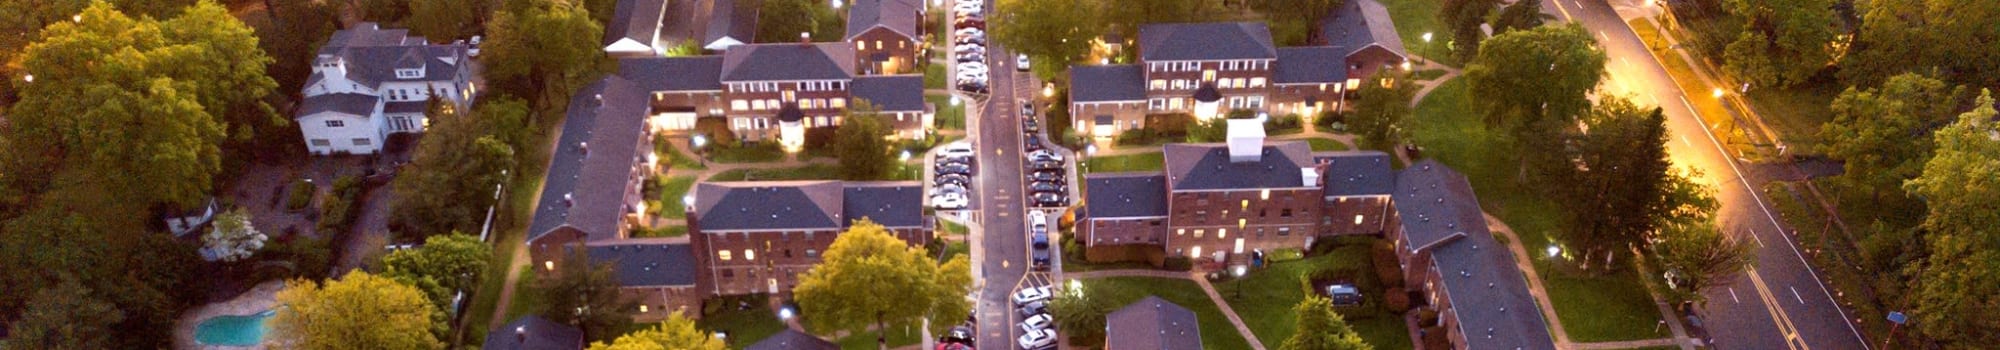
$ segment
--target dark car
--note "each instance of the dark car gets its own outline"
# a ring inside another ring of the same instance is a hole
[[[962,326],[956,326],[949,330],[946,335],[939,339],[939,342],[945,344],[971,344],[975,341],[973,340],[974,332],[970,327]]]
[[[1064,186],[1051,182],[1044,182],[1038,181],[1036,182],[1032,182],[1029,186],[1029,192],[1033,193],[1046,192],[1061,192],[1065,190]]]
[[[1061,174],[1064,170],[1064,167],[1062,163],[1053,161],[1035,161],[1030,164],[1030,168],[1036,171],[1053,171]]]
[[[958,174],[944,174],[936,177],[934,180],[937,184],[953,184],[961,186],[965,186],[969,185],[970,177],[966,175]]]
[[[983,18],[975,16],[960,16],[955,20],[954,29],[976,28],[983,29],[986,23]]]
[[[1066,182],[1061,173],[1048,171],[1037,171],[1030,174],[1028,177],[1031,181],[1040,182],[1049,182],[1057,184],[1064,184]]]
[[[967,81],[958,84],[958,88],[962,91],[973,93],[978,93],[983,94],[988,92],[988,86],[982,82]]]
[[[1049,250],[1045,248],[1038,249],[1033,249],[1032,256],[1034,266],[1032,267],[1038,271],[1046,271],[1050,269],[1050,263],[1051,256]],[[1046,241],[1042,244],[1046,245]]]
[[[1030,113],[1022,119],[1022,126],[1025,132],[1030,133],[1035,133],[1040,131],[1039,125],[1032,113]]]
[[[1033,135],[1029,135],[1023,138],[1023,143],[1026,150],[1031,152],[1034,151],[1044,149],[1044,146],[1041,139],[1037,136]]]
[[[1021,107],[1021,114],[1026,117],[1035,117],[1035,111],[1033,103],[1027,101],[1023,101]]]
[[[936,172],[940,174],[949,174],[970,175],[973,170],[970,165],[962,163],[948,163],[937,166]]]
[[[1068,205],[1066,196],[1060,194],[1044,192],[1045,193],[1037,193],[1032,196],[1035,204],[1039,206],[1048,207],[1058,207]]]

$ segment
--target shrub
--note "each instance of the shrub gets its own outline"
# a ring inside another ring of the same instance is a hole
[[[1374,267],[1381,283],[1386,287],[1399,289],[1405,287],[1404,275],[1393,247],[1385,241],[1371,246],[1371,254]]]
[[[1437,326],[1439,321],[1439,312],[1433,309],[1425,309],[1418,312],[1418,327],[1430,327]]]
[[[1300,118],[1297,114],[1287,114],[1270,116],[1263,125],[1268,134],[1282,134],[1295,133],[1303,130],[1302,124]]]
[[[1330,110],[1323,111],[1316,115],[1313,124],[1324,131],[1329,131],[1335,129],[1335,124],[1344,123],[1345,115],[1337,111]]]
[[[362,180],[359,176],[350,175],[335,180],[332,186],[331,196],[321,208],[321,213],[318,223],[318,229],[323,232],[338,233],[347,232],[351,227],[362,191]]]
[[[1171,271],[1187,271],[1192,269],[1193,265],[1192,259],[1185,257],[1169,257],[1164,259],[1162,266],[1163,269]]]
[[[1267,255],[1268,262],[1282,262],[1302,259],[1304,256],[1304,251],[1296,248],[1281,248],[1273,251]]]
[[[1411,307],[1411,301],[1409,297],[1409,293],[1402,287],[1392,287],[1385,290],[1384,305],[1387,311],[1394,314],[1402,314],[1408,311]]]
[[[1115,138],[1116,145],[1150,145],[1156,142],[1160,135],[1152,131],[1144,129],[1134,129],[1122,132]]]
[[[301,179],[291,184],[287,197],[286,208],[290,211],[297,211],[305,209],[310,203],[316,191],[316,187],[311,183]]]
[[[1073,235],[1063,235],[1060,243],[1063,256],[1068,257],[1073,257],[1072,260],[1077,261],[1087,261],[1087,254],[1081,243],[1071,237]]]

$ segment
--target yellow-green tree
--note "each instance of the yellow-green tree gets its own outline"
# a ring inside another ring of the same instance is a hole
[[[294,280],[275,296],[279,305],[271,324],[278,348],[299,349],[440,349],[445,345],[433,336],[435,328],[442,327],[440,313],[417,288],[401,284],[388,278],[375,276],[363,271],[354,271],[340,279],[321,284],[306,280]]]
[[[675,311],[667,319],[652,327],[621,336],[611,343],[595,342],[590,345],[589,350],[722,350],[728,348],[723,342],[708,333],[696,327],[694,321],[683,316],[681,312]]]
[[[2000,294],[2000,227],[2000,210],[1995,210],[1995,203],[2000,201],[2000,122],[1995,122],[1994,99],[1987,90],[1976,101],[1977,108],[1960,116],[1958,121],[1935,132],[1937,149],[1920,176],[1907,182],[1906,189],[1926,200],[1929,212],[1924,222],[1930,253],[1925,266],[1918,268],[1913,295],[1915,324],[1921,333],[1946,344],[1951,349],[1983,348],[2000,342],[2000,325],[1988,319],[1966,315],[1987,315],[2000,311],[2000,307],[1990,297]]]
[[[1341,316],[1335,312],[1329,299],[1315,295],[1309,295],[1292,309],[1297,314],[1296,331],[1280,345],[1279,350],[1369,350],[1374,349],[1363,340]]]
[[[871,325],[879,329],[917,323],[923,318],[941,321],[931,323],[935,331],[941,332],[956,320],[964,319],[970,313],[970,306],[965,297],[972,289],[969,262],[962,255],[942,264],[928,257],[925,251],[892,236],[883,226],[863,217],[839,235],[824,254],[822,262],[804,274],[794,292],[801,308],[804,324],[811,331],[822,334],[837,330],[859,333]],[[886,339],[877,339],[886,345]]]

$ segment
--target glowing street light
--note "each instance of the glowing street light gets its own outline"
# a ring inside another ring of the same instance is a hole
[[[1080,280],[1072,279],[1067,282],[1069,292],[1082,298],[1084,291]]]
[[[1549,257],[1553,258],[1559,256],[1562,250],[1555,244],[1551,244],[1547,246],[1546,251]]]
[[[782,320],[788,320],[795,317],[795,311],[789,306],[785,306],[780,309],[778,313],[778,317]]]
[[[1433,33],[1429,32],[1426,32],[1421,35],[1421,38],[1424,42],[1428,43],[1432,41]]]
[[[696,134],[692,136],[692,143],[694,147],[698,149],[704,147],[707,142],[706,137],[700,134]]]
[[[1053,83],[1045,83],[1045,86],[1042,91],[1042,95],[1046,98],[1052,97],[1054,93]]]
[[[1724,90],[1720,88],[1715,88],[1712,92],[1713,97],[1717,98],[1721,98],[1726,94],[1725,90]]]
[[[950,99],[950,105],[955,106],[957,106],[961,104],[960,99],[957,95],[953,95]]]
[[[31,74],[25,74],[23,78],[25,82],[32,83],[34,80],[34,76]]]
[[[912,157],[910,150],[903,150],[899,156],[899,161],[906,162]]]

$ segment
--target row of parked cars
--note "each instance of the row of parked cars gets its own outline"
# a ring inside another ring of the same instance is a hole
[[[1047,305],[1053,297],[1054,290],[1051,286],[1027,287],[1013,294],[1013,300],[1019,315],[1024,319],[1019,325],[1024,334],[1017,338],[1017,345],[1023,350],[1033,350],[1054,349],[1057,336]]]
[[[1063,207],[1068,205],[1065,160],[1063,155],[1047,147],[1039,136],[1040,128],[1036,118],[1033,101],[1023,100],[1021,104],[1024,156],[1025,179],[1028,184],[1028,205],[1032,207]]]
[[[964,209],[970,204],[970,194],[969,189],[974,171],[974,152],[969,145],[962,143],[954,143],[945,146],[936,153],[934,170],[933,185],[930,195],[930,202],[935,209],[944,210],[957,210]]]
[[[953,7],[954,19],[952,42],[952,55],[958,64],[954,82],[959,90],[971,93],[989,93],[988,75],[985,25],[983,0],[956,0]]]

